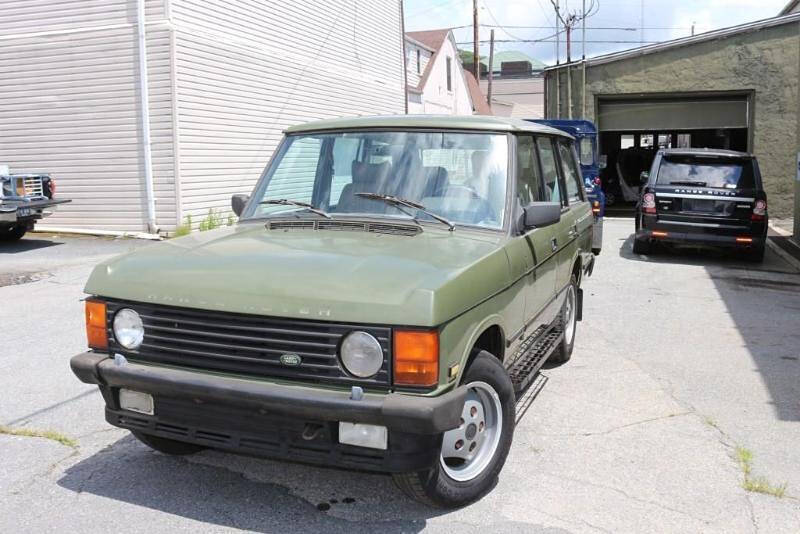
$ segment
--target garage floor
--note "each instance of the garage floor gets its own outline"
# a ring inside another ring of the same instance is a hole
[[[545,370],[519,402],[515,443],[498,485],[490,495],[466,509],[445,513],[408,502],[385,476],[336,471],[208,452],[189,458],[171,458],[150,451],[126,434],[103,423],[102,402],[95,388],[79,383],[68,369],[68,358],[84,348],[82,286],[93,264],[147,242],[39,235],[0,250],[0,326],[0,425],[57,432],[76,441],[75,448],[44,438],[0,435],[0,531],[166,532],[187,531],[219,532],[243,529],[264,532],[550,532],[800,532],[800,301],[800,275],[769,250],[766,263],[758,269],[717,254],[688,252],[644,258],[631,254],[632,220],[607,220],[604,247],[593,277],[585,281],[585,309],[572,362]],[[787,483],[784,498],[743,490],[744,472],[736,452],[751,455],[749,480],[775,489]]]

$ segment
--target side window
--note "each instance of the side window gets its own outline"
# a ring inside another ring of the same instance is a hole
[[[558,143],[560,160],[566,187],[567,197],[570,203],[577,203],[582,201],[581,190],[581,174],[576,162],[575,153],[571,143],[559,139]]]
[[[557,161],[552,140],[548,137],[538,137],[537,141],[539,158],[541,162],[544,188],[543,193],[543,200],[551,202],[563,202],[559,184]]]
[[[323,142],[319,138],[303,137],[294,140],[284,155],[279,166],[272,176],[264,194],[264,200],[284,198],[307,202],[311,202],[317,167]]]
[[[358,156],[360,145],[360,140],[356,138],[350,138],[339,136],[335,139],[333,149],[333,175],[331,184],[330,199],[330,205],[337,205],[342,191],[347,184],[352,183],[352,174],[353,162],[358,160]]]
[[[544,200],[541,189],[541,179],[537,154],[536,147],[533,136],[518,136],[517,151],[517,191],[519,202],[523,207],[535,202]]]

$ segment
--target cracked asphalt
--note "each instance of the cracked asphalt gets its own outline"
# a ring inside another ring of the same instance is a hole
[[[589,532],[800,532],[800,275],[769,250],[766,263],[758,268],[718,253],[687,251],[641,258],[631,253],[632,220],[606,220],[604,248],[593,277],[584,282],[585,304],[572,360],[564,366],[546,368],[518,403],[518,424],[512,450],[497,487],[481,501],[457,511],[433,510],[406,500],[386,476],[288,464],[209,451],[192,457],[172,458],[151,451],[127,434],[104,423],[102,401],[95,389],[77,381],[69,370],[68,358],[84,349],[82,288],[92,266],[107,257],[150,244],[142,241],[36,234],[0,251],[0,425],[57,431],[78,441],[74,449],[48,439],[0,435],[0,532],[80,531],[85,532],[222,532],[240,529],[264,532]],[[735,457],[736,446],[753,452],[753,475],[775,485],[788,484],[784,498],[744,491],[742,470]]]

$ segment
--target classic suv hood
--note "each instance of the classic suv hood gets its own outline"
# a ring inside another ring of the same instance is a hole
[[[509,275],[508,260],[501,246],[503,236],[461,229],[452,232],[430,226],[414,237],[363,232],[297,229],[268,231],[262,223],[247,223],[233,227],[196,234],[155,244],[100,264],[92,272],[85,289],[87,293],[106,297],[194,308],[297,318],[369,323],[432,326],[440,324],[504,287]]]

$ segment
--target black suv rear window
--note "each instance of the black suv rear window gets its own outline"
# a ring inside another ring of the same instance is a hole
[[[729,189],[755,189],[755,184],[753,162],[749,159],[715,158],[701,158],[690,156],[667,156],[662,159],[659,169],[656,183],[662,185],[681,185]]]

